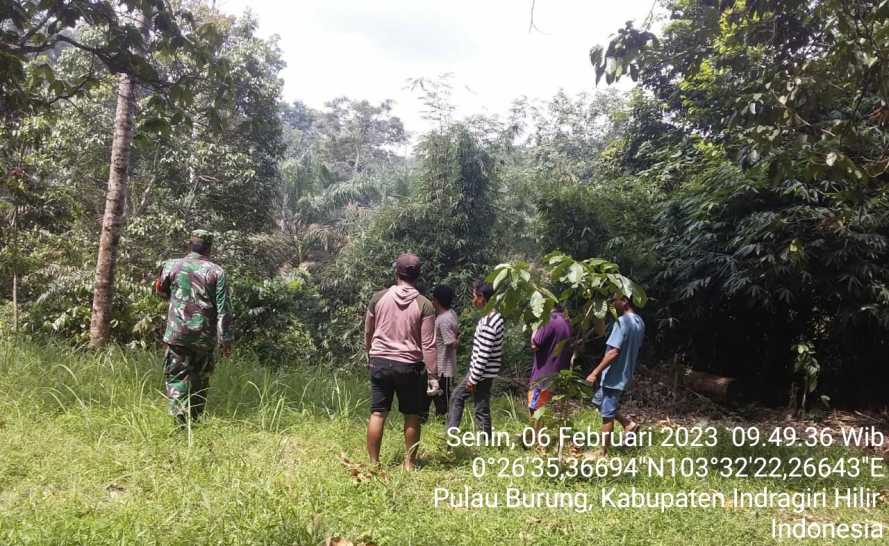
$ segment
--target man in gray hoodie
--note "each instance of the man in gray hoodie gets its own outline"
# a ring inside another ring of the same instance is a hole
[[[396,284],[378,292],[371,299],[365,318],[365,347],[367,352],[371,387],[371,413],[368,424],[367,447],[371,463],[378,464],[385,421],[393,400],[397,396],[399,409],[404,416],[404,430],[406,454],[404,468],[409,471],[414,468],[421,427],[421,415],[425,412],[427,377],[436,377],[435,312],[432,303],[415,289],[421,266],[421,260],[414,254],[401,254],[394,264]]]

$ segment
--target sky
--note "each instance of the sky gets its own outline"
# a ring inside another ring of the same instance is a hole
[[[410,78],[432,78],[451,72],[457,115],[505,113],[515,97],[547,99],[561,89],[572,94],[595,89],[594,73],[587,56],[591,47],[605,40],[628,20],[642,21],[652,8],[652,0],[536,0],[534,7],[534,29],[530,29],[532,0],[217,0],[217,6],[224,11],[238,15],[248,8],[258,17],[260,37],[277,35],[287,66],[283,72],[285,101],[301,100],[312,108],[321,108],[326,101],[341,96],[375,102],[393,99],[394,113],[404,121],[407,130],[415,134],[428,128],[417,93],[406,87]]]

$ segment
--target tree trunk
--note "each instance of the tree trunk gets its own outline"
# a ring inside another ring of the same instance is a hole
[[[672,400],[675,404],[679,397],[679,391],[680,381],[683,371],[683,366],[680,358],[678,354],[674,354],[672,366]]]
[[[18,329],[18,281],[19,259],[17,224],[18,205],[14,205],[11,227],[12,234],[13,260],[12,296],[13,308],[13,333],[17,335]]]
[[[13,316],[13,333],[17,335],[18,329],[18,276],[17,271],[13,271],[12,288]]]
[[[120,78],[113,137],[110,170],[107,194],[98,252],[90,328],[90,346],[95,348],[106,344],[109,338],[112,309],[114,276],[122,225],[124,218],[127,191],[130,148],[133,132],[133,124],[136,99],[136,86],[133,77],[123,73]]]

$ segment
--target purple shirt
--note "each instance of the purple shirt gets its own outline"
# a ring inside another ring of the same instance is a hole
[[[572,333],[571,326],[561,312],[556,311],[551,314],[549,322],[535,332],[532,338],[532,342],[539,350],[534,354],[534,358],[530,380],[532,384],[540,379],[550,375],[556,374],[569,367],[572,350],[570,346],[570,340]]]

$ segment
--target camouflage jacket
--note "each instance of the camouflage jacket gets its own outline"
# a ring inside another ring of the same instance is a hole
[[[201,350],[212,351],[217,343],[227,343],[232,341],[232,313],[226,277],[222,268],[198,253],[192,252],[183,258],[165,261],[155,286],[158,293],[170,300],[166,328],[163,339],[164,343]]]

